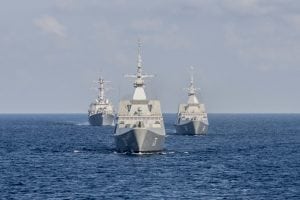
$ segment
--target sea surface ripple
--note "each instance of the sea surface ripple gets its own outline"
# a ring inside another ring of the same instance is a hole
[[[93,127],[88,125],[86,115],[80,114],[19,115],[9,114],[1,114],[0,119],[0,199],[148,199],[294,199],[300,199],[300,115],[296,114],[209,114],[210,125],[208,134],[204,136],[197,136],[175,135],[173,125],[176,115],[172,114],[164,114],[167,135],[165,151],[159,154],[133,155],[116,153],[114,148],[113,127]]]

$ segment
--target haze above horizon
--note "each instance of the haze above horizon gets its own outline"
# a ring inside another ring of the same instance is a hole
[[[137,56],[137,39],[141,37],[144,72],[157,75],[146,82],[147,97],[161,100],[162,111],[166,113],[176,113],[178,104],[187,101],[187,94],[183,89],[189,85],[189,66],[194,65],[195,85],[201,88],[200,100],[206,105],[208,113],[300,113],[300,93],[298,92],[300,83],[300,1],[292,0],[285,1],[279,0],[270,1],[260,0],[189,0],[183,1],[177,0],[155,1],[137,0],[88,1],[78,0],[48,0],[42,1],[29,0],[25,1],[2,1],[0,9],[0,113],[86,113],[89,105],[97,96],[97,91],[90,89],[97,86],[92,83],[101,76],[110,81],[113,89],[107,94],[117,108],[119,99],[131,98],[133,94],[133,80],[124,78],[124,74],[132,74],[136,72]]]

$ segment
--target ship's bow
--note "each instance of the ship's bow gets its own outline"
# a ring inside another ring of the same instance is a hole
[[[138,128],[134,128],[132,129],[126,129],[120,130],[113,136],[115,136],[116,146],[118,151],[121,152],[133,152],[137,153],[150,152],[158,152],[163,150],[164,146],[165,138],[165,134],[164,129],[150,129]]]
[[[206,134],[208,130],[208,124],[205,123],[201,121],[186,121],[186,122],[179,124],[175,124],[175,128],[177,133],[182,134],[193,135],[197,135]]]

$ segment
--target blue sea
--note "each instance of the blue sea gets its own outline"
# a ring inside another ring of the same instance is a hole
[[[207,135],[199,136],[175,135],[173,126],[176,114],[164,114],[167,135],[165,149],[162,153],[149,155],[121,154],[114,151],[113,127],[92,127],[87,124],[87,115],[81,114],[8,115],[2,114],[0,118],[0,199],[148,199],[287,199],[300,199],[300,115],[296,114],[209,114],[210,127]]]

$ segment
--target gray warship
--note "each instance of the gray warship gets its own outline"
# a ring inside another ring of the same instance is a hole
[[[95,126],[99,126],[114,125],[114,117],[115,119],[114,111],[113,107],[109,99],[105,98],[104,91],[105,91],[104,86],[105,81],[101,77],[98,81],[99,85],[99,93],[98,97],[94,102],[90,104],[88,112],[88,117],[90,125]]]
[[[176,133],[183,134],[192,135],[196,135],[203,134],[207,133],[208,127],[209,125],[207,115],[204,104],[201,104],[198,100],[197,95],[196,97],[196,92],[198,89],[194,87],[194,83],[193,72],[191,72],[191,77],[190,84],[188,90],[188,100],[187,104],[180,104],[179,106],[176,123],[175,124]]]
[[[132,100],[121,100],[119,106],[119,110],[117,116],[117,120],[114,135],[116,146],[117,151],[122,152],[136,153],[157,152],[164,150],[165,136],[165,132],[164,123],[161,111],[160,102],[157,100],[148,100],[145,93],[144,88],[144,78],[153,77],[152,75],[144,75],[142,72],[141,45],[139,40],[138,47],[138,56],[137,71],[135,75],[126,75],[126,77],[130,77],[135,78],[134,87],[134,92]]]

